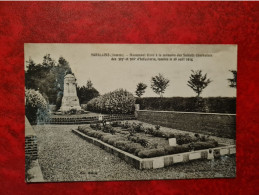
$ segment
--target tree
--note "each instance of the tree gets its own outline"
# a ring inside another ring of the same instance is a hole
[[[27,65],[25,75],[25,85],[27,89],[34,89],[39,91],[49,103],[57,105],[57,109],[60,107],[63,94],[64,84],[64,77],[67,71],[68,72],[72,72],[68,62],[62,57],[60,57],[57,65],[56,63],[50,56],[50,54],[48,54],[43,57],[43,62],[39,64],[36,64],[31,58],[27,63]]]
[[[228,85],[232,88],[236,88],[237,86],[237,71],[235,70],[230,70],[228,71],[232,72],[233,76],[233,78],[229,79],[228,80],[230,84]]]
[[[210,79],[207,79],[207,74],[203,75],[202,74],[202,70],[199,70],[195,71],[191,70],[192,72],[191,77],[190,75],[188,83],[187,85],[191,88],[197,93],[197,97],[199,97],[203,90],[204,89],[208,86],[208,84],[212,82]]]
[[[43,95],[48,97],[47,100],[51,103],[55,103],[56,99],[56,77],[54,69],[55,65],[55,61],[51,58],[49,54],[48,54],[43,57],[43,61],[42,64],[37,64],[37,65],[32,61],[34,60],[29,59],[27,67],[27,71],[25,73],[25,85],[27,89],[33,89],[37,90]]]
[[[92,84],[91,80],[88,80],[86,86],[78,87],[77,88],[77,93],[80,103],[81,104],[85,104],[92,99],[99,96],[100,95],[98,91],[93,87],[93,82]]]
[[[86,88],[87,87],[89,89],[91,89],[93,86],[92,82],[90,81],[92,80],[87,80]]]
[[[135,94],[139,97],[141,97],[145,92],[146,87],[147,89],[147,85],[143,83],[138,83],[137,86],[137,90],[136,88]]]
[[[159,73],[160,74],[151,78],[151,87],[154,92],[162,97],[162,96],[165,91],[165,89],[169,86],[169,82],[170,82],[168,79],[164,78],[164,76],[163,75]]]

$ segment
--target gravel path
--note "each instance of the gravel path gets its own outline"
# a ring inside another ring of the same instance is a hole
[[[223,157],[218,160],[201,160],[193,161],[183,164],[177,164],[173,166],[154,170],[140,170],[136,169],[119,158],[84,140],[70,131],[72,128],[76,128],[78,126],[66,125],[40,125],[34,127],[38,137],[39,155],[39,163],[45,180],[53,182],[64,181],[74,181],[127,180],[139,180],[162,179],[179,179],[202,178],[227,177],[235,177],[235,156],[227,157]]]

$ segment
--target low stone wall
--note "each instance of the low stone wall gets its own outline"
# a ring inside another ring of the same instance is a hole
[[[38,157],[38,153],[37,138],[36,134],[34,130],[30,124],[27,118],[25,116],[25,180],[27,183],[36,182],[42,182],[44,181],[40,166],[39,167]]]
[[[25,158],[27,159],[34,160],[38,159],[38,155],[37,142],[37,137],[34,131],[27,118],[25,118]]]
[[[122,115],[102,115],[90,117],[74,118],[70,117],[72,118],[66,117],[68,118],[61,117],[63,118],[54,117],[56,118],[50,118],[50,120],[46,122],[43,122],[43,124],[47,123],[52,124],[69,124],[73,125],[78,124],[86,124],[95,123],[99,122],[103,120],[110,121],[115,121],[128,120],[132,120],[136,119],[134,115],[124,115],[120,114]]]
[[[159,125],[172,128],[181,130],[194,132],[211,135],[222,137],[235,139],[236,125],[236,114],[229,114],[207,113],[185,112],[163,111],[138,110],[137,110],[135,114],[137,120],[149,123],[156,125]]]

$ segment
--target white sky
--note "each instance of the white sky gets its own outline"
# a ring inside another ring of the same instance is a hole
[[[163,44],[25,44],[25,63],[31,57],[34,62],[41,63],[45,54],[50,54],[52,59],[56,61],[62,56],[68,61],[77,79],[78,85],[85,85],[88,79],[92,81],[95,88],[102,94],[119,88],[123,88],[135,94],[136,87],[137,83],[142,82],[148,85],[145,93],[142,97],[159,97],[154,93],[150,87],[150,83],[151,77],[161,73],[170,80],[169,86],[164,93],[164,97],[180,96],[187,97],[196,96],[196,94],[187,84],[191,71],[201,69],[203,73],[207,73],[207,77],[213,81],[204,90],[201,95],[203,97],[214,97],[218,96],[227,97],[236,97],[236,90],[229,87],[228,78],[233,78],[233,74],[227,70],[237,70],[237,45],[185,45]],[[208,54],[212,54],[212,57],[195,57],[192,62],[188,61],[125,61],[121,62],[117,61],[112,61],[110,57],[101,57],[91,56],[91,53],[125,54],[124,57],[129,57],[129,53],[136,54]]]

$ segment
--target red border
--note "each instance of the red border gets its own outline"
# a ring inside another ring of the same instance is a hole
[[[258,158],[255,154],[258,150],[259,133],[258,128],[259,104],[258,92],[259,26],[259,7],[257,2],[0,2],[0,61],[1,83],[0,88],[1,92],[0,111],[1,122],[0,127],[0,190],[1,194],[58,194],[103,193],[116,194],[120,193],[127,194],[141,193],[178,194],[209,194],[213,193],[222,194],[252,194],[259,190],[258,185],[259,181]],[[24,183],[24,52],[24,43],[166,43],[189,44],[238,44],[238,79],[237,102],[237,179],[167,180],[165,181],[92,182],[29,184]]]

